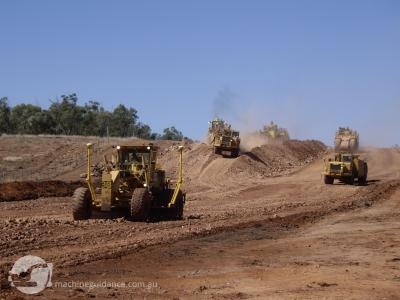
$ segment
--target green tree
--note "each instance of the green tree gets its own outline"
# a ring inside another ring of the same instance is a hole
[[[160,140],[162,137],[162,135],[158,133],[153,133],[151,134],[149,139],[152,140]]]
[[[111,118],[111,122],[109,128],[111,136],[128,137],[134,135],[134,129],[136,122],[138,118],[136,110],[132,108],[128,108],[121,104],[115,108],[112,114]]]
[[[62,100],[52,103],[49,110],[51,115],[55,122],[55,132],[68,135],[78,134],[76,135],[82,134],[83,126],[83,117],[85,112],[84,108],[77,105],[78,98],[76,94],[75,93],[68,95],[61,95]]]
[[[0,98],[0,135],[3,133],[9,133],[10,131],[10,108],[8,104],[8,98],[6,97],[2,97],[4,98]]]
[[[101,107],[99,103],[95,101],[89,101],[89,103],[86,103],[83,109],[82,110],[83,113],[82,118],[81,131],[83,135],[100,135],[99,132],[99,127],[97,123],[97,117],[100,112]]]
[[[112,112],[105,110],[97,101],[89,101],[82,106],[78,105],[78,96],[75,93],[67,95],[62,95],[61,100],[53,101],[48,110],[42,108],[31,104],[20,104],[10,108],[7,102],[7,98],[0,98],[0,133],[39,134],[43,133],[54,134],[77,135],[113,136],[128,137],[134,136],[144,139],[152,139],[183,140],[183,135],[174,126],[164,129],[163,134],[153,133],[149,125],[139,122],[137,112],[134,108],[129,108],[120,103]]]
[[[151,139],[152,134],[150,126],[146,124],[140,122],[134,126],[134,136],[138,138],[145,139]]]
[[[49,111],[47,110],[43,110],[40,112],[35,114],[32,118],[32,134],[54,134],[55,132],[55,123]]]
[[[163,134],[160,139],[167,140],[174,140],[179,141],[183,139],[183,135],[182,132],[178,131],[173,125],[172,127],[166,128],[163,130]]]
[[[99,136],[107,136],[107,128],[109,128],[112,121],[112,113],[104,110],[102,107],[99,112],[98,112],[96,116],[97,134]],[[109,133],[110,135],[112,134],[110,133]]]
[[[19,104],[12,108],[10,115],[10,120],[12,131],[13,133],[24,134],[29,134],[33,133],[33,128],[36,127],[36,120],[35,115],[41,113],[41,108],[30,104]]]

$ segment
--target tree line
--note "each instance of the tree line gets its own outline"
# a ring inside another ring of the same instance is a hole
[[[19,104],[12,107],[9,106],[7,97],[0,98],[0,134],[4,133],[9,134],[44,134],[71,135],[125,137],[135,137],[145,139],[150,139],[183,140],[183,134],[173,126],[165,129],[162,134],[152,132],[150,126],[139,121],[138,113],[136,109],[120,104],[112,111],[107,111],[96,101],[90,101],[82,106],[78,104],[78,96],[74,93],[69,95],[62,95],[60,100],[53,101],[48,109],[44,109],[39,106],[28,104]]]

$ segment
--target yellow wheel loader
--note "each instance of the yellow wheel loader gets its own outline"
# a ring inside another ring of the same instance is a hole
[[[330,159],[327,161],[325,161],[324,170],[322,174],[324,177],[324,184],[333,184],[335,179],[348,184],[354,184],[356,178],[359,185],[364,185],[367,183],[368,167],[367,162],[359,158],[359,156],[351,153],[336,153],[334,160]]]
[[[72,212],[74,220],[82,220],[90,218],[93,210],[98,210],[104,212],[109,212],[120,209],[125,210],[131,219],[137,221],[143,221],[147,220],[152,212],[157,212],[160,217],[170,219],[182,219],[185,200],[185,193],[180,189],[183,182],[182,168],[183,152],[183,147],[179,146],[179,177],[172,189],[171,182],[166,177],[165,171],[159,168],[157,164],[157,158],[158,148],[151,143],[139,145],[123,145],[117,146],[112,157],[111,161],[106,161],[102,174],[101,183],[101,187],[96,188],[92,182],[91,167],[91,163],[93,151],[93,144],[87,144],[87,174],[86,179],[88,187],[82,187],[75,190],[73,197],[73,210]]]

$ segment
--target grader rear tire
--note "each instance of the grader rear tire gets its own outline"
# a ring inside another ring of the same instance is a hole
[[[91,201],[92,201],[89,189],[88,188],[80,187],[75,190],[73,196],[73,219],[76,220],[86,220],[90,218],[91,216]]]
[[[149,191],[145,188],[136,188],[133,193],[132,195],[130,209],[130,215],[132,219],[132,220],[139,221],[144,221],[148,218],[151,207],[151,197]]]

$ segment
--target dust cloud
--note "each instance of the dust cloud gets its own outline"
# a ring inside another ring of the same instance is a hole
[[[335,133],[339,126],[348,126],[360,133],[360,147],[391,147],[400,144],[400,100],[383,100],[386,104],[382,105],[382,101],[368,102],[368,104],[357,106],[358,114],[354,114],[349,117],[342,114],[340,110],[334,107],[329,108],[330,114],[337,117],[327,120],[324,112],[327,108],[325,102],[308,100],[301,95],[290,95],[285,99],[272,100],[268,99],[257,100],[247,99],[228,86],[218,92],[213,102],[213,117],[219,117],[224,119],[240,132],[242,143],[243,151],[248,151],[252,148],[269,142],[257,133],[272,120],[279,126],[287,129],[291,139],[317,139],[332,147]]]
[[[260,146],[267,144],[268,144],[268,138],[264,136],[257,132],[252,132],[254,133],[248,132],[246,134],[246,132],[241,135],[241,141],[240,148],[242,152],[249,152],[253,149]]]
[[[276,122],[279,127],[286,127],[285,122],[281,122],[285,114],[282,111],[278,106],[267,108],[257,103],[240,99],[239,95],[233,91],[230,87],[225,87],[219,91],[213,101],[213,117],[219,117],[231,124],[233,128],[240,131],[241,143],[241,151],[250,152],[253,148],[268,144],[268,138],[261,134],[260,131],[264,125],[268,124],[272,121]],[[289,128],[289,134],[292,136],[291,132]],[[202,139],[206,142],[206,137]],[[289,119],[293,121],[293,117]]]
[[[214,97],[213,104],[213,118],[219,117],[220,118],[226,118],[230,117],[237,118],[238,116],[238,112],[236,108],[235,109],[235,104],[234,102],[237,97],[235,93],[228,87],[224,87],[224,88],[220,90],[215,98]]]
[[[376,108],[370,107],[369,108],[373,113],[369,112],[369,117],[361,121],[359,130],[360,136],[360,142],[362,147],[391,147],[400,144],[400,99],[398,100],[386,105],[376,104]]]

